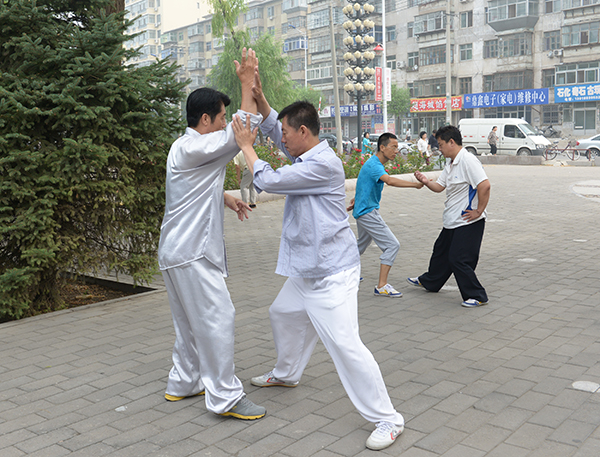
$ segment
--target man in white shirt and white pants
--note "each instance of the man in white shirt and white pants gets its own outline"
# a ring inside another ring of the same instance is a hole
[[[486,208],[489,200],[491,185],[482,165],[477,158],[462,147],[462,138],[460,130],[453,126],[446,126],[439,129],[436,135],[439,143],[439,150],[448,160],[445,167],[437,181],[431,181],[421,172],[415,172],[415,177],[431,190],[438,193],[446,190],[447,197],[443,214],[443,229],[435,243],[427,272],[418,277],[406,279],[409,283],[415,286],[422,287],[431,292],[438,292],[453,273],[463,300],[462,306],[470,308],[488,304],[488,295],[479,281],[475,273],[485,226]]]

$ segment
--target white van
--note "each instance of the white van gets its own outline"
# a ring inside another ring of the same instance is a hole
[[[494,126],[498,127],[497,133],[498,138],[497,147],[497,153],[504,155],[542,155],[547,148],[551,146],[551,142],[543,136],[536,133],[535,129],[528,123],[524,120],[515,118],[483,118],[479,119],[460,119],[459,126],[463,139],[463,146],[470,152],[476,155],[490,152],[490,147],[487,141],[488,136]]]

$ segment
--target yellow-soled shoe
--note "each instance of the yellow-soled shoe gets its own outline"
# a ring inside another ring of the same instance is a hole
[[[190,398],[196,396],[200,396],[205,395],[205,391],[204,390],[200,392],[199,393],[188,396],[175,396],[167,394],[165,394],[165,399],[168,401],[173,402],[182,400],[185,398]]]

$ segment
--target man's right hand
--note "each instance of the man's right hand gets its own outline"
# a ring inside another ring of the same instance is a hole
[[[236,69],[236,73],[242,84],[242,85],[246,85],[251,86],[254,80],[254,75],[255,69],[258,64],[255,51],[250,48],[248,50],[244,47],[242,51],[242,60],[241,64],[236,60],[234,60],[234,64]]]
[[[429,180],[426,175],[419,171],[415,171],[414,175],[417,180],[425,185],[427,185],[429,181]]]
[[[355,200],[353,197],[352,200],[350,202],[349,206],[347,207],[347,211],[349,212],[353,210],[355,202]]]

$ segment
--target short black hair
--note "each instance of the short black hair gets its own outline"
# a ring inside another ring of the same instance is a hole
[[[212,123],[221,111],[223,106],[226,107],[232,102],[226,94],[210,88],[203,87],[195,90],[188,96],[186,104],[186,114],[188,126],[193,128],[197,127],[203,114],[209,114]]]
[[[457,145],[462,146],[462,136],[460,131],[457,127],[450,125],[441,127],[436,134],[436,139],[440,140],[440,139],[447,143],[451,138]]]
[[[427,132],[425,131],[421,131],[419,135],[420,138],[424,137],[423,136],[423,135],[427,135]]]
[[[363,135],[364,138],[366,138],[369,133],[368,131],[365,131]]]
[[[381,134],[378,139],[377,146],[377,150],[380,151],[382,146],[387,146],[392,138],[397,140],[397,136],[396,135],[392,133],[387,132],[382,134]]]
[[[281,120],[287,117],[287,123],[297,131],[303,124],[314,136],[318,136],[320,131],[320,122],[319,115],[314,105],[307,101],[297,101],[286,107],[280,112],[277,119]]]

